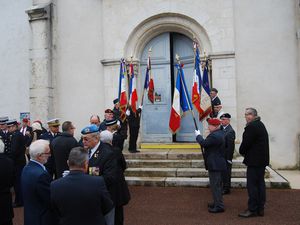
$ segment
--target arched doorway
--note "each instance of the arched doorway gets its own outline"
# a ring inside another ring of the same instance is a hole
[[[181,63],[184,63],[184,70],[187,87],[190,95],[192,86],[193,78],[194,54],[192,40],[184,35],[179,33],[166,32],[155,37],[146,44],[142,53],[140,61],[141,63],[141,77],[140,82],[144,82],[149,48],[152,48],[151,58],[152,70],[155,86],[155,100],[154,104],[148,101],[147,97],[144,98],[144,105],[142,119],[142,142],[162,142],[166,143],[173,142],[195,142],[194,131],[194,126],[191,113],[187,113],[181,120],[181,128],[177,134],[173,136],[169,129],[169,120],[176,75],[177,75],[176,62],[175,58],[176,54],[180,55]],[[202,124],[198,123],[200,129],[202,129]],[[194,111],[197,119],[198,116],[195,110]]]

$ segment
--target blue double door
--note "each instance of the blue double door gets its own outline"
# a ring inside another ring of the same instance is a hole
[[[188,91],[191,97],[193,78],[194,56],[192,40],[182,34],[176,33],[164,33],[150,40],[145,47],[141,59],[141,75],[140,84],[142,87],[144,81],[148,55],[148,50],[152,48],[151,57],[152,72],[155,88],[155,100],[153,105],[149,100],[145,94],[144,99],[144,103],[142,117],[141,121],[142,125],[142,142],[158,142],[162,143],[181,142],[195,142],[194,130],[195,130],[192,114],[189,111],[185,116],[181,118],[181,126],[179,131],[174,136],[169,129],[169,120],[175,83],[177,74],[176,63],[176,53],[180,56],[181,61],[184,65],[184,73]],[[197,113],[194,109],[196,120],[200,129],[202,129],[202,124],[199,122]]]

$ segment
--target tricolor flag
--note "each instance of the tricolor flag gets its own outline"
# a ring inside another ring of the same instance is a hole
[[[169,124],[170,130],[173,132],[171,133],[175,133],[179,130],[180,126],[181,117],[180,108],[182,109],[183,113],[189,110],[192,110],[192,107],[188,92],[186,86],[182,65],[176,65],[178,71],[177,73],[176,84],[174,92],[173,99]]]
[[[126,80],[125,80],[127,76],[126,77],[127,73],[126,68],[126,64],[124,59],[121,59],[120,65],[120,69],[119,86],[119,95],[120,111],[121,113],[120,118],[122,121],[123,122],[126,118],[127,101],[126,86]]]
[[[129,69],[130,80],[129,85],[129,102],[131,106],[133,112],[136,113],[137,103],[138,99],[136,87],[136,78],[134,74],[134,68],[132,63],[131,62]]]
[[[151,64],[150,55],[148,58],[146,74],[145,78],[144,89],[148,91],[147,96],[148,94],[148,98],[151,103],[154,103],[154,82],[151,71]]]
[[[211,112],[212,110],[210,94],[210,89],[208,73],[208,61],[206,61],[203,73],[202,83],[201,94],[201,98],[200,107],[203,112],[200,115],[199,113],[199,118],[201,121],[205,119]]]
[[[202,70],[200,61],[199,50],[196,42],[194,42],[195,56],[194,75],[193,79],[192,94],[192,102],[195,108],[196,108],[200,116],[203,112],[202,109],[200,107],[201,97],[200,92],[201,94],[201,81],[202,77],[201,74]]]

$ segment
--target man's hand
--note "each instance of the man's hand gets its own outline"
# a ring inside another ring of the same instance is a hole
[[[142,111],[143,106],[141,105],[139,107]]]
[[[130,110],[127,109],[126,111],[126,115],[129,116],[130,116]]]
[[[195,136],[197,137],[198,135],[202,135],[201,134],[200,130],[195,130]]]

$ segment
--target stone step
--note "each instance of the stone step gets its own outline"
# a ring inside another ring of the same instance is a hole
[[[174,159],[176,160],[164,159],[127,159],[126,161],[129,168],[204,168],[204,163],[203,159],[189,160],[182,160]],[[242,162],[242,160],[233,160],[233,168],[245,168],[245,166]]]
[[[200,177],[208,177],[208,171],[203,168],[128,168],[125,172],[125,176],[140,177]],[[246,169],[244,168],[236,168],[232,169],[232,177],[246,177]],[[267,169],[266,172],[265,177],[269,177],[269,172]]]
[[[141,186],[145,186],[176,187],[209,187],[209,181],[208,177],[170,177],[130,177],[126,176],[126,180],[129,185]],[[268,167],[266,168],[269,172],[269,178],[265,178],[266,186],[268,188],[290,188],[289,182],[285,179],[279,174],[275,171]],[[242,188],[246,187],[246,178],[232,178],[232,187],[237,188]]]
[[[178,143],[174,142],[176,143],[141,143],[140,149],[141,148],[142,149],[199,149],[199,144],[195,142],[193,143]]]
[[[199,149],[197,150],[190,150],[192,149],[184,150],[169,150],[155,149],[157,150],[151,149],[144,149],[140,151],[142,152],[136,153],[131,153],[127,151],[123,151],[124,157],[127,159],[171,159],[169,160],[180,159],[185,160],[190,159],[188,160],[197,159],[203,159],[202,154]]]

